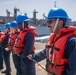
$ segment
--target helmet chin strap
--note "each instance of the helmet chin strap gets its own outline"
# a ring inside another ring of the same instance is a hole
[[[58,24],[59,18],[57,18],[53,31],[54,33],[56,29]]]
[[[22,30],[24,27],[24,22],[22,22]]]

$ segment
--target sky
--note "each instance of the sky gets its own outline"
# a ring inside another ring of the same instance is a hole
[[[62,8],[66,11],[68,15],[72,20],[72,21],[76,21],[76,0],[0,0],[0,16],[6,16],[6,9],[7,9],[12,13],[11,16],[13,16],[14,10],[13,11],[14,7],[18,7],[16,8],[20,9],[20,13],[19,11],[18,14],[23,13],[27,13],[27,14],[31,19],[33,16],[33,12],[35,8],[36,10],[38,13],[37,12],[37,17],[38,19],[42,19],[43,18],[43,14],[44,12],[47,17],[49,10],[50,12],[50,9],[54,7],[54,3],[56,2],[56,6]]]

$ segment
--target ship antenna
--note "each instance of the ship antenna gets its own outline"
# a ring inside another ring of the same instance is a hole
[[[54,5],[55,9],[57,7],[56,2],[55,0]]]

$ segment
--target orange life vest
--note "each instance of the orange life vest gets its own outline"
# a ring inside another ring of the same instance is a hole
[[[26,34],[30,32],[31,33],[35,36],[39,36],[38,35],[35,31],[34,33],[35,28],[24,28],[20,33],[17,38],[14,45],[13,50],[15,54],[19,54],[23,51],[24,47],[24,41]],[[36,49],[35,48],[34,45],[32,50]],[[34,39],[34,41],[35,41],[35,40]]]
[[[5,32],[0,32],[0,38],[4,33]]]
[[[68,27],[70,28],[62,28],[59,33],[60,34],[56,35],[52,33],[51,32],[50,37],[47,43],[46,48],[47,62],[46,68],[47,70],[48,71],[53,74],[58,75],[62,75],[66,65],[68,64],[68,59],[64,58],[65,49],[66,45],[66,40],[67,42],[68,37],[72,36],[76,36],[76,28],[72,27]]]
[[[11,34],[9,38],[8,44],[10,49],[13,50],[12,48],[13,48],[15,41],[20,32],[16,31],[16,32]]]
[[[0,43],[2,43],[7,36],[11,36],[10,35],[9,33],[5,33],[1,35],[3,36],[0,37]],[[9,46],[8,45],[8,42],[7,45],[5,47]]]

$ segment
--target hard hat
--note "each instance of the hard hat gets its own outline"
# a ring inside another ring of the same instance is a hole
[[[30,20],[27,15],[23,14],[19,14],[16,18],[16,20],[18,23],[23,22]]]
[[[10,27],[17,27],[18,25],[16,21],[12,21],[10,24]]]
[[[50,10],[48,14],[48,18],[47,16],[48,19],[53,18],[63,18],[67,20],[70,19],[67,14],[66,11],[61,8],[54,8]]]
[[[4,28],[10,28],[10,23],[6,23],[4,26]]]
[[[0,31],[2,31],[2,27],[0,27]]]

